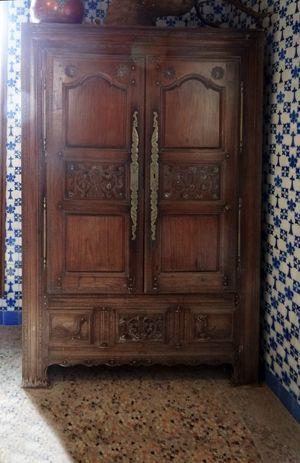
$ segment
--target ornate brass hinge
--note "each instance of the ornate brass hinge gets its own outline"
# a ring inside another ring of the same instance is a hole
[[[47,137],[44,137],[43,140],[43,152],[45,160],[46,160],[47,156]]]
[[[43,265],[44,269],[46,268],[47,264],[47,201],[45,196],[44,195],[43,202],[43,246]]]
[[[228,287],[229,285],[229,279],[228,275],[223,275],[223,285],[224,287]]]
[[[129,278],[128,276],[127,288],[129,293],[132,293],[135,287],[135,283],[136,281],[135,277],[131,276]]]
[[[153,278],[152,287],[153,291],[159,291],[159,280],[158,276],[154,276]]]
[[[238,307],[240,303],[240,295],[237,291],[234,295],[234,301],[235,307]]]
[[[244,116],[244,83],[242,80],[240,83],[240,155],[242,154],[243,150],[243,134]]]

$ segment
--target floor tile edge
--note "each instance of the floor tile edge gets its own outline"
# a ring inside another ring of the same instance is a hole
[[[297,401],[284,387],[279,380],[270,370],[266,368],[265,371],[265,381],[268,386],[280,400],[287,409],[296,420],[300,424],[300,406]]]
[[[0,325],[12,326],[13,325],[21,325],[22,323],[22,313],[20,310],[16,311],[14,311],[0,310]]]

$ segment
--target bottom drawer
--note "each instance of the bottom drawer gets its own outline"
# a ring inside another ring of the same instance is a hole
[[[83,310],[74,309],[54,310],[49,311],[49,342],[50,346],[95,347],[99,349],[109,349],[137,350],[139,345],[145,351],[148,345],[151,352],[156,349],[160,350],[165,346],[178,349],[183,348],[195,347],[204,343],[231,343],[233,339],[234,313],[233,308],[211,308],[207,309],[201,305],[190,306],[180,305],[175,305],[156,309],[151,308],[139,309],[129,308],[123,309],[116,307],[106,307]]]

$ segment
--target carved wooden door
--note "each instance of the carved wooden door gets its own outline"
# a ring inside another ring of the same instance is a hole
[[[144,60],[123,56],[102,56],[77,53],[59,56],[49,54],[45,70],[45,96],[44,100],[46,145],[46,175],[45,210],[46,232],[44,252],[48,291],[54,293],[131,293],[143,291],[143,203],[139,193],[142,189],[144,89]]]
[[[146,231],[145,235],[146,249],[145,283],[147,292],[183,293],[233,290],[236,283],[236,267],[238,263],[238,189],[237,172],[239,141],[239,98],[240,90],[239,63],[234,60],[171,58],[149,58],[147,63],[146,152],[148,156],[146,164]]]

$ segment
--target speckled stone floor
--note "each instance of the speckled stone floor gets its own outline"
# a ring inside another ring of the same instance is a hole
[[[48,390],[24,390],[20,388],[21,376],[21,344],[19,327],[0,327],[0,463],[66,463],[70,462],[93,463],[166,463],[300,463],[300,427],[267,387],[251,387],[231,388],[225,370],[177,367],[172,369],[164,368],[138,369],[126,368],[117,369],[99,368],[87,369],[79,367],[68,369],[52,368],[50,372],[52,387]]]

